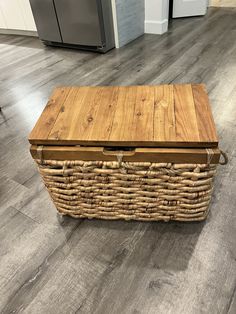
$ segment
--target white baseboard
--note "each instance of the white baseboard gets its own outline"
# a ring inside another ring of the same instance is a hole
[[[162,34],[166,32],[167,32],[168,28],[168,20],[166,19],[162,21],[158,21],[146,20],[145,23],[145,33],[156,34]]]
[[[209,6],[225,7],[236,7],[236,1],[234,0],[210,0],[209,2]]]
[[[16,35],[31,36],[38,37],[37,31],[31,31],[21,30],[5,29],[0,28],[0,34],[12,35]]]

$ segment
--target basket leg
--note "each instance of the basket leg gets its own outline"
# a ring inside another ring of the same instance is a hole
[[[57,212],[57,218],[59,223],[62,224],[63,224],[64,220],[65,222],[65,217],[67,217],[59,212]]]

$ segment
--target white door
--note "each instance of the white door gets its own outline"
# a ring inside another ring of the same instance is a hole
[[[208,1],[209,0],[173,0],[173,12],[172,16],[173,18],[184,17],[192,16],[205,15],[207,11]]]

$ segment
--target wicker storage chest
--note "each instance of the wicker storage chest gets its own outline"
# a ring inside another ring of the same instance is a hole
[[[207,94],[204,85],[177,85],[114,87],[63,87],[55,90],[29,137],[31,145],[31,153],[38,165],[40,173],[55,205],[61,214],[80,218],[129,219],[152,221],[162,220],[197,221],[205,219],[207,215],[213,187],[213,180],[220,157],[216,132]]]

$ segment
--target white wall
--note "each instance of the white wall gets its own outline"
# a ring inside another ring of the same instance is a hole
[[[169,0],[145,0],[145,33],[160,34],[161,34],[165,33],[168,29],[168,25],[169,5]]]
[[[26,28],[26,30],[35,31],[36,31],[36,27],[32,12],[29,0],[18,0],[20,4],[21,8],[21,11],[23,15],[24,21]]]
[[[0,28],[13,30],[36,31],[36,27],[34,21],[31,9],[29,2],[29,0],[0,0]]]
[[[120,48],[138,37],[144,34],[145,6],[145,0],[112,0],[113,17],[114,23],[114,30],[115,36],[116,48]]]
[[[0,9],[0,28],[4,28],[8,27],[6,26],[6,22],[3,14],[1,10],[1,6]]]

